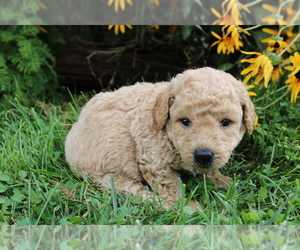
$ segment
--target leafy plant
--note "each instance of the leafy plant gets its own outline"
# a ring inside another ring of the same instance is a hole
[[[4,1],[5,3],[1,2],[0,15],[0,20],[2,24],[26,24],[41,23],[41,20],[37,14],[41,6],[39,6],[39,2],[35,0],[26,0],[20,1],[12,0],[10,1]]]
[[[54,66],[54,59],[48,47],[42,40],[38,38],[39,30],[37,26],[0,26],[0,33],[0,94],[16,95],[29,94],[31,97],[43,94],[54,94],[55,89],[58,87],[57,75],[53,68]]]

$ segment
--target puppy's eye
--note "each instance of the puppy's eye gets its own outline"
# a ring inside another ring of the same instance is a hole
[[[224,127],[228,127],[231,123],[232,122],[228,119],[223,119],[220,123],[221,126]]]
[[[184,119],[180,119],[181,124],[185,127],[189,127],[191,125],[191,121],[189,119],[185,118]]]

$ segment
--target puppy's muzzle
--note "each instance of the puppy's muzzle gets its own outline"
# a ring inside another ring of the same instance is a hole
[[[195,165],[200,168],[207,169],[211,168],[214,160],[214,155],[213,151],[212,151],[208,149],[196,149],[193,154],[194,160]]]

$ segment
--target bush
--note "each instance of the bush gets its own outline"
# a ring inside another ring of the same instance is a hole
[[[31,97],[48,94],[46,95],[54,95],[58,86],[57,74],[54,70],[54,62],[55,60],[48,47],[37,35],[41,32],[37,26],[2,26],[0,29],[0,45],[1,49],[0,58],[0,93],[8,95],[28,95]]]

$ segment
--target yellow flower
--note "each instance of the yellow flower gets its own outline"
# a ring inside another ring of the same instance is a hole
[[[148,0],[149,4],[156,7],[157,6],[159,5],[159,0]]]
[[[283,73],[282,70],[282,66],[280,65],[273,65],[273,69],[271,79],[271,81],[277,82],[279,80]]]
[[[243,46],[243,42],[239,40],[240,38],[240,33],[242,33],[242,32],[248,35],[250,35],[250,33],[242,28],[238,26],[234,25],[230,25],[228,28],[227,33],[229,35],[232,37],[233,43],[236,50],[240,50],[241,49],[239,48]]]
[[[222,15],[217,11],[213,8],[211,8],[211,10],[215,16],[216,16],[220,19],[218,19],[211,24],[214,25],[228,25],[233,23],[233,19],[231,15],[225,14]],[[237,24],[237,25],[241,25],[244,23],[240,22],[238,23]]]
[[[212,47],[218,44],[217,51],[218,54],[222,53],[225,54],[225,53],[227,54],[234,53],[234,47],[232,42],[232,38],[224,34],[223,35],[222,37],[217,34],[213,31],[212,30],[212,35],[218,39],[220,39],[219,40],[213,43],[210,47]]]
[[[285,42],[287,47],[290,44],[297,35],[297,33],[293,33],[294,26],[289,26],[288,29],[283,29],[279,35],[279,31],[274,30],[267,28],[263,28],[262,31],[269,34],[273,36],[282,38],[282,42]],[[268,43],[272,40],[275,40],[271,37],[269,37],[261,40],[262,43]],[[286,50],[290,53],[294,50],[296,49],[296,45],[294,44],[293,44]],[[279,26],[280,30],[283,26]],[[282,44],[279,44],[279,46],[282,46]],[[271,50],[270,48],[269,51]]]
[[[130,0],[109,0],[108,2],[108,6],[112,5],[113,1],[114,2],[114,6],[115,12],[118,12],[119,5],[122,10],[126,10],[125,9],[126,2],[131,5],[132,5],[132,1]]]
[[[240,9],[243,9],[249,13],[250,13],[250,10],[244,5],[237,0],[225,0],[225,2],[228,2],[227,8],[227,12],[229,12],[230,11],[233,18],[234,23],[232,24],[239,24],[243,22],[240,19]]]
[[[266,50],[266,51],[278,54],[284,50],[287,46],[287,43],[283,41],[275,39],[270,39],[268,42],[268,46]]]
[[[287,23],[284,19],[283,21],[283,15],[281,15],[279,14],[279,10],[275,7],[269,4],[263,4],[262,7],[267,10],[271,12],[272,12],[272,14],[268,16],[261,19],[262,22],[266,22],[269,25],[273,25],[277,24],[282,25],[287,25]]]
[[[219,19],[213,22],[213,26],[215,24],[225,25],[229,24],[242,25],[243,23],[241,19],[240,18],[240,9],[242,9],[250,13],[250,10],[244,5],[237,0],[224,0],[222,4],[222,15],[213,8],[211,8],[211,12],[212,11],[214,15],[216,15]],[[227,5],[226,7],[224,6]]]
[[[288,24],[292,24],[291,22],[295,16],[296,16],[299,11],[299,9],[293,10],[293,6],[296,1],[289,1],[289,2],[285,0],[279,0],[279,5],[284,4],[282,3],[286,2],[283,6],[281,10],[282,13],[285,18],[285,20]],[[299,20],[299,17],[297,20],[293,20],[295,21]],[[299,8],[299,3],[298,6]]]
[[[243,42],[240,40],[240,34],[238,33],[242,32],[248,35],[250,35],[247,31],[238,26],[234,25],[226,25],[222,27],[222,37],[212,31],[211,34],[219,40],[215,42],[209,47],[212,47],[218,44],[217,51],[218,54],[222,53],[225,54],[235,53],[235,50],[239,50],[241,49],[239,48],[243,46]]]
[[[261,125],[258,123],[258,121],[259,117],[256,115],[254,123],[255,124],[253,125],[257,127]]]
[[[300,54],[297,52],[295,52],[293,57],[291,54],[290,58],[290,62],[291,61],[293,65],[291,66],[287,66],[284,68],[292,72],[289,74],[288,79],[285,83],[290,85],[288,87],[288,91],[291,90],[292,90],[290,102],[295,103],[300,90]]]
[[[257,94],[256,93],[252,91],[248,91],[249,96],[257,96]],[[248,90],[253,88],[256,86],[254,85],[248,85],[246,86]]]
[[[159,25],[148,25],[149,29],[153,31],[155,31],[159,29]]]
[[[114,26],[114,31],[117,36],[120,29],[121,33],[125,33],[125,27],[130,28],[128,29],[132,29],[132,26],[130,25],[109,25],[108,28],[109,30],[113,28]]]
[[[292,20],[295,22],[296,21],[300,19],[298,18],[295,19],[297,20],[293,20],[294,18],[297,14],[299,10],[293,10],[294,1],[279,0],[279,8],[274,7],[273,5],[267,4],[263,4],[262,7],[267,10],[271,12],[272,14],[268,16],[261,19],[262,22],[266,22],[267,24],[272,25],[276,24],[283,25],[291,24]]]
[[[242,53],[251,55],[254,54],[259,56],[257,58],[243,59],[241,60],[242,64],[244,62],[248,62],[252,64],[241,72],[241,75],[245,75],[248,74],[245,78],[243,82],[247,83],[251,77],[256,77],[254,84],[258,85],[260,81],[264,79],[264,86],[267,87],[270,80],[272,76],[273,67],[272,62],[269,57],[258,52],[247,52],[241,51]]]

